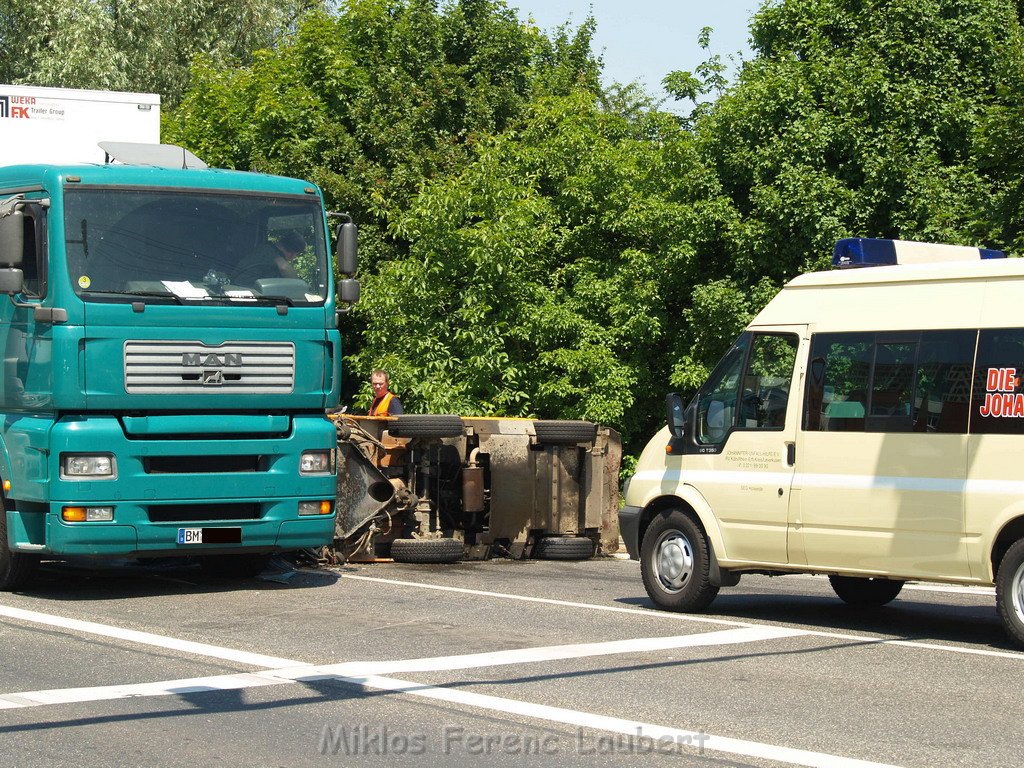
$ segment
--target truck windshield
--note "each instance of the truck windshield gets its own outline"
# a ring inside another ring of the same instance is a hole
[[[279,300],[292,305],[323,304],[330,275],[321,208],[317,199],[300,196],[214,193],[190,190],[85,187],[66,189],[64,225],[69,274],[76,292],[87,301],[135,300],[139,297],[173,303],[257,303]]]

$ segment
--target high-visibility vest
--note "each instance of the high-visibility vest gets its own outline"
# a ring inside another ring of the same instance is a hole
[[[387,416],[390,408],[390,403],[394,396],[392,392],[387,392],[376,406],[372,406],[369,412],[369,416]]]

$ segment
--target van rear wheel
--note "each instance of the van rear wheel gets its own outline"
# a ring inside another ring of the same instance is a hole
[[[1011,545],[1001,560],[996,579],[996,597],[997,607],[1007,633],[1016,644],[1024,647],[1024,538]]]
[[[662,513],[650,523],[644,536],[641,548],[641,574],[648,596],[661,608],[682,612],[700,612],[707,608],[717,595],[719,589],[709,581],[710,548],[704,534],[693,520],[679,510],[671,510]]]
[[[839,598],[851,606],[860,607],[879,607],[889,603],[896,598],[901,591],[905,582],[901,580],[893,580],[878,578],[851,577],[832,575],[829,579],[833,589]]]

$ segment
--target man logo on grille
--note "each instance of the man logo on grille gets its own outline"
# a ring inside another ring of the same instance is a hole
[[[222,385],[224,382],[224,373],[220,370],[204,370],[202,376],[202,385]]]
[[[210,354],[205,355],[196,353],[184,353],[182,356],[182,365],[190,367],[210,366],[231,367],[237,367],[242,365],[242,358],[240,354],[236,353],[226,353],[222,355]]]

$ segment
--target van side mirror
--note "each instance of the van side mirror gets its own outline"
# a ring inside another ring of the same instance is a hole
[[[23,259],[24,239],[24,215],[22,211],[15,209],[5,213],[4,209],[0,208],[0,264],[12,267],[17,267],[21,265]]]
[[[355,224],[350,221],[339,225],[336,231],[337,238],[336,255],[339,271],[344,276],[351,277],[355,275],[358,266],[357,251],[357,229]]]
[[[682,439],[685,434],[686,409],[681,396],[677,393],[671,393],[666,396],[666,410],[668,427],[673,438]]]

